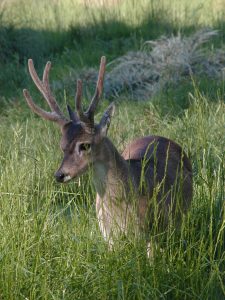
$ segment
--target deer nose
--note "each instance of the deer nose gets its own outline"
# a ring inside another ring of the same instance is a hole
[[[65,174],[63,172],[59,171],[58,170],[55,174],[56,181],[61,183],[64,182]]]

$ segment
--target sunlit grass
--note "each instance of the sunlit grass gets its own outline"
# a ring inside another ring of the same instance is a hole
[[[58,0],[52,1],[13,0],[0,2],[0,52],[1,56],[0,67],[0,77],[1,87],[0,94],[9,97],[14,97],[18,92],[18,87],[27,83],[27,79],[24,75],[27,58],[34,58],[38,69],[49,59],[56,61],[56,73],[60,75],[65,72],[66,68],[78,68],[86,66],[96,66],[99,56],[106,54],[109,61],[130,51],[139,50],[143,41],[155,39],[162,35],[170,35],[179,33],[189,34],[203,27],[210,27],[220,30],[219,36],[215,41],[216,45],[224,44],[224,29],[225,9],[220,0],[215,1],[211,0],[186,1],[144,0],[139,1],[121,0],[118,5],[105,5],[86,5],[86,1],[78,0]]]
[[[161,21],[163,21],[166,15],[169,16],[169,21],[179,25],[181,28],[185,26],[213,26],[216,22],[223,21],[225,10],[222,0],[209,0],[205,1],[201,0],[187,2],[185,1],[173,0],[169,2],[164,0],[157,1],[153,0],[149,1],[148,0],[136,1],[122,0],[113,5],[111,1],[104,1],[102,5],[90,4],[90,1],[80,0],[59,0],[48,2],[45,0],[36,1],[28,0],[14,0],[2,2],[1,6],[3,12],[3,20],[5,24],[14,24],[19,27],[28,26],[34,29],[57,30],[67,30],[72,26],[82,25],[87,26],[94,22],[113,20],[121,21],[129,25],[134,26],[140,25],[150,14],[154,18],[161,12]]]
[[[11,122],[15,111],[10,111],[7,121],[1,122],[0,131],[1,174],[0,185],[1,208],[0,223],[0,294],[3,299],[104,299],[108,298],[135,299],[159,299],[221,299],[224,295],[224,226],[225,222],[224,201],[224,162],[225,109],[222,101],[212,104],[197,91],[187,111],[180,117],[166,116],[159,111],[159,107],[149,104],[128,105],[124,102],[118,107],[109,135],[120,150],[130,139],[148,134],[159,134],[173,139],[181,144],[190,155],[194,169],[194,198],[190,210],[178,231],[173,226],[157,239],[162,251],[157,246],[153,261],[147,258],[144,240],[138,241],[131,235],[126,239],[116,241],[115,251],[110,252],[99,231],[95,214],[94,191],[90,178],[86,176],[67,185],[59,185],[54,182],[53,174],[60,162],[61,157],[58,145],[60,133],[57,127],[31,115],[25,123],[20,121],[23,117],[17,116],[17,122]]]
[[[224,281],[225,275],[225,127],[224,84],[202,79],[196,84],[190,80],[157,95],[150,101],[140,103],[127,100],[116,103],[116,113],[108,134],[121,152],[127,143],[136,137],[152,134],[168,137],[182,145],[192,161],[194,177],[194,196],[192,204],[179,229],[171,225],[162,235],[158,235],[155,227],[152,231],[154,258],[148,260],[144,238],[137,239],[132,235],[116,241],[114,251],[109,250],[99,231],[95,211],[95,191],[92,184],[91,173],[66,185],[56,184],[53,174],[59,166],[62,156],[59,148],[60,130],[50,122],[44,121],[31,113],[22,96],[22,87],[33,87],[27,73],[26,60],[31,56],[39,70],[49,58],[53,61],[51,82],[70,72],[70,68],[97,66],[101,55],[105,54],[109,60],[132,50],[138,50],[144,39],[154,39],[163,34],[171,35],[180,31],[187,34],[207,25],[222,30],[216,44],[221,45],[224,41],[224,6],[221,0],[171,1],[162,0],[120,1],[118,6],[108,5],[103,6],[83,5],[89,1],[56,0],[52,1],[13,0],[0,2],[0,93],[1,97],[0,118],[0,300],[31,299],[192,299],[223,299],[225,295]],[[61,90],[55,94],[64,108],[67,101],[74,105],[71,91]],[[109,103],[104,100],[96,116],[98,121],[103,110]],[[46,108],[39,96],[32,90],[35,100]]]

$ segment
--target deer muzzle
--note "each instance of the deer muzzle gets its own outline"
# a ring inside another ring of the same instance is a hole
[[[57,182],[62,183],[64,183],[70,180],[71,178],[71,176],[66,174],[59,170],[55,173],[55,178]]]

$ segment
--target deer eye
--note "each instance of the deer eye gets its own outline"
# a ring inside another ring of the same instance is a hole
[[[89,143],[81,143],[79,146],[79,152],[83,151],[87,151],[90,150],[91,146],[91,144]]]

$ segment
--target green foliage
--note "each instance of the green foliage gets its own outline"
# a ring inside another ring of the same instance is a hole
[[[17,93],[16,86],[27,85],[27,79],[23,76],[27,58],[33,58],[38,67],[42,67],[46,60],[50,59],[56,61],[57,68],[65,72],[65,64],[70,67],[91,66],[95,65],[99,58],[103,54],[107,55],[108,61],[129,51],[140,49],[142,41],[154,39],[162,35],[168,35],[179,32],[187,34],[205,26],[211,26],[222,31],[215,43],[219,45],[224,42],[224,8],[220,1],[203,0],[192,1],[187,5],[186,1],[164,1],[146,0],[138,1],[123,0],[120,5],[92,6],[83,6],[81,1],[70,0],[46,1],[19,0],[0,3],[0,84],[1,88],[0,93],[12,97]],[[12,70],[15,64],[17,71]]]
[[[155,38],[162,34],[170,34],[179,31],[189,33],[202,26],[213,26],[221,30],[220,37],[213,42],[217,45],[224,43],[224,8],[221,1],[168,1],[160,0],[122,1],[121,6],[95,7],[84,7],[81,1],[12,0],[0,5],[0,92],[1,96],[0,121],[0,299],[137,299],[223,299],[225,295],[224,281],[225,275],[225,170],[225,126],[224,83],[210,81],[204,78],[193,78],[158,94],[151,102],[135,103],[126,99],[117,104],[116,113],[109,132],[110,137],[121,151],[129,141],[139,136],[154,134],[169,137],[182,145],[191,158],[194,172],[194,199],[189,211],[182,221],[181,228],[177,230],[173,224],[161,235],[157,235],[157,227],[152,230],[152,246],[155,256],[151,259],[147,258],[145,240],[131,235],[116,241],[114,251],[109,251],[99,231],[95,213],[95,193],[91,181],[91,174],[87,174],[80,179],[65,185],[56,184],[53,175],[61,160],[59,147],[60,131],[50,122],[45,122],[30,112],[21,94],[22,87],[30,86],[36,102],[47,108],[28,78],[25,62],[28,57],[33,57],[39,69],[46,60],[53,59],[52,79],[59,79],[73,67],[96,66],[102,53],[111,59],[123,54],[129,50],[138,50],[143,40]],[[56,93],[63,108],[67,101],[72,105],[74,91],[62,91]],[[108,103],[103,101],[97,120]]]
[[[175,117],[160,110],[159,106],[147,103],[127,105],[125,101],[118,108],[110,130],[110,137],[120,149],[131,139],[137,136],[149,134],[160,134],[173,139],[183,145],[193,161],[195,189],[194,198],[189,214],[183,219],[181,229],[176,231],[173,225],[157,238],[156,245],[153,238],[154,259],[148,259],[146,255],[146,246],[143,240],[138,240],[130,234],[126,239],[116,241],[114,252],[109,251],[99,231],[94,208],[94,192],[88,175],[79,180],[64,186],[54,183],[53,173],[57,168],[60,161],[58,146],[60,137],[58,128],[31,115],[25,123],[19,106],[8,111],[8,116],[2,118],[0,129],[0,163],[1,167],[0,190],[0,203],[1,207],[0,222],[0,293],[2,299],[117,299],[159,299],[222,299],[224,295],[224,262],[225,238],[224,229],[225,213],[224,208],[225,160],[224,153],[225,143],[224,138],[225,108],[222,102],[211,103],[197,91],[190,101],[190,108],[180,117]],[[12,123],[13,118],[18,121]]]

